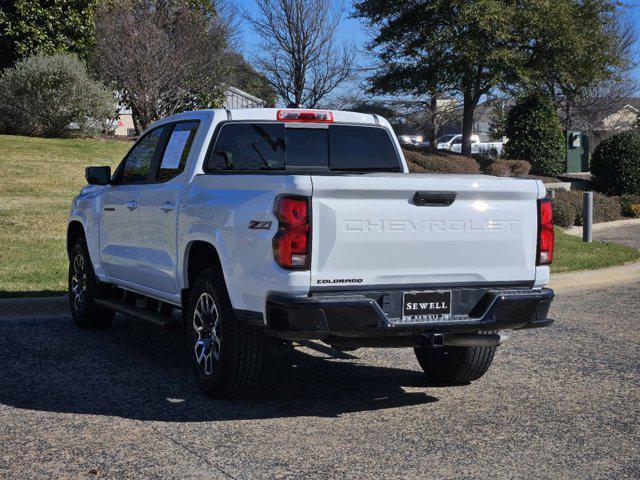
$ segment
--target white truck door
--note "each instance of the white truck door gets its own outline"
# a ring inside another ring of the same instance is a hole
[[[103,208],[100,218],[100,253],[102,266],[109,277],[119,279],[127,279],[131,271],[135,268],[139,234],[138,227],[138,212],[135,206],[137,195],[137,185],[109,185],[104,194]]]
[[[157,156],[153,164],[149,183],[141,187],[138,195],[140,231],[139,281],[141,285],[165,292],[174,294],[178,292],[176,280],[177,248],[177,220],[179,195],[184,184],[185,167],[199,124],[197,119],[169,124],[166,136],[166,144],[161,155]]]
[[[104,196],[103,206],[100,223],[100,250],[101,262],[108,276],[113,279],[139,283],[140,238],[139,233],[139,196],[141,188],[147,183],[151,169],[152,162],[163,135],[164,127],[159,127],[145,134],[129,152],[118,169],[114,184],[108,186]]]

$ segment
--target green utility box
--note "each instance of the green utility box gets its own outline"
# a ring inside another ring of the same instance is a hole
[[[566,132],[566,143],[567,147],[566,170],[567,173],[576,173],[589,171],[589,153],[588,136],[580,131],[571,130]]]

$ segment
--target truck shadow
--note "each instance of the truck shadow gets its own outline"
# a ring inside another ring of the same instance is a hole
[[[338,358],[320,353],[309,354],[298,350],[278,351],[271,355],[262,383],[253,396],[239,400],[213,400],[203,395],[196,386],[188,359],[188,349],[182,332],[164,332],[154,326],[119,316],[109,331],[79,331],[70,320],[0,320],[0,403],[21,409],[67,413],[115,416],[132,419],[174,422],[192,422],[274,418],[304,416],[335,417],[345,413],[392,408],[434,402],[438,399],[423,392],[405,392],[404,387],[424,388],[430,385],[420,371],[367,365],[343,360],[348,354]]]

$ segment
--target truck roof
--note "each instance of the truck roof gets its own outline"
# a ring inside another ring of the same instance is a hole
[[[213,115],[215,117],[234,120],[262,120],[275,121],[277,118],[277,112],[281,110],[292,111],[328,111],[332,113],[335,123],[350,123],[361,124],[390,126],[387,120],[377,115],[346,111],[325,109],[263,108],[248,108],[244,109],[211,109],[187,111],[164,118],[155,123],[153,125],[179,120],[194,118],[201,118]]]

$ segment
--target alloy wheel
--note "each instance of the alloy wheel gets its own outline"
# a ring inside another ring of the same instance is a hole
[[[198,337],[195,341],[194,350],[196,361],[206,376],[213,374],[215,364],[219,359],[221,348],[221,341],[219,335],[220,316],[219,311],[214,299],[210,294],[205,292],[201,294],[195,306],[193,318],[193,328]]]
[[[87,289],[88,281],[84,257],[83,255],[79,253],[74,257],[72,269],[73,271],[71,281],[71,288],[73,296],[74,308],[79,313],[84,312],[87,300]]]

